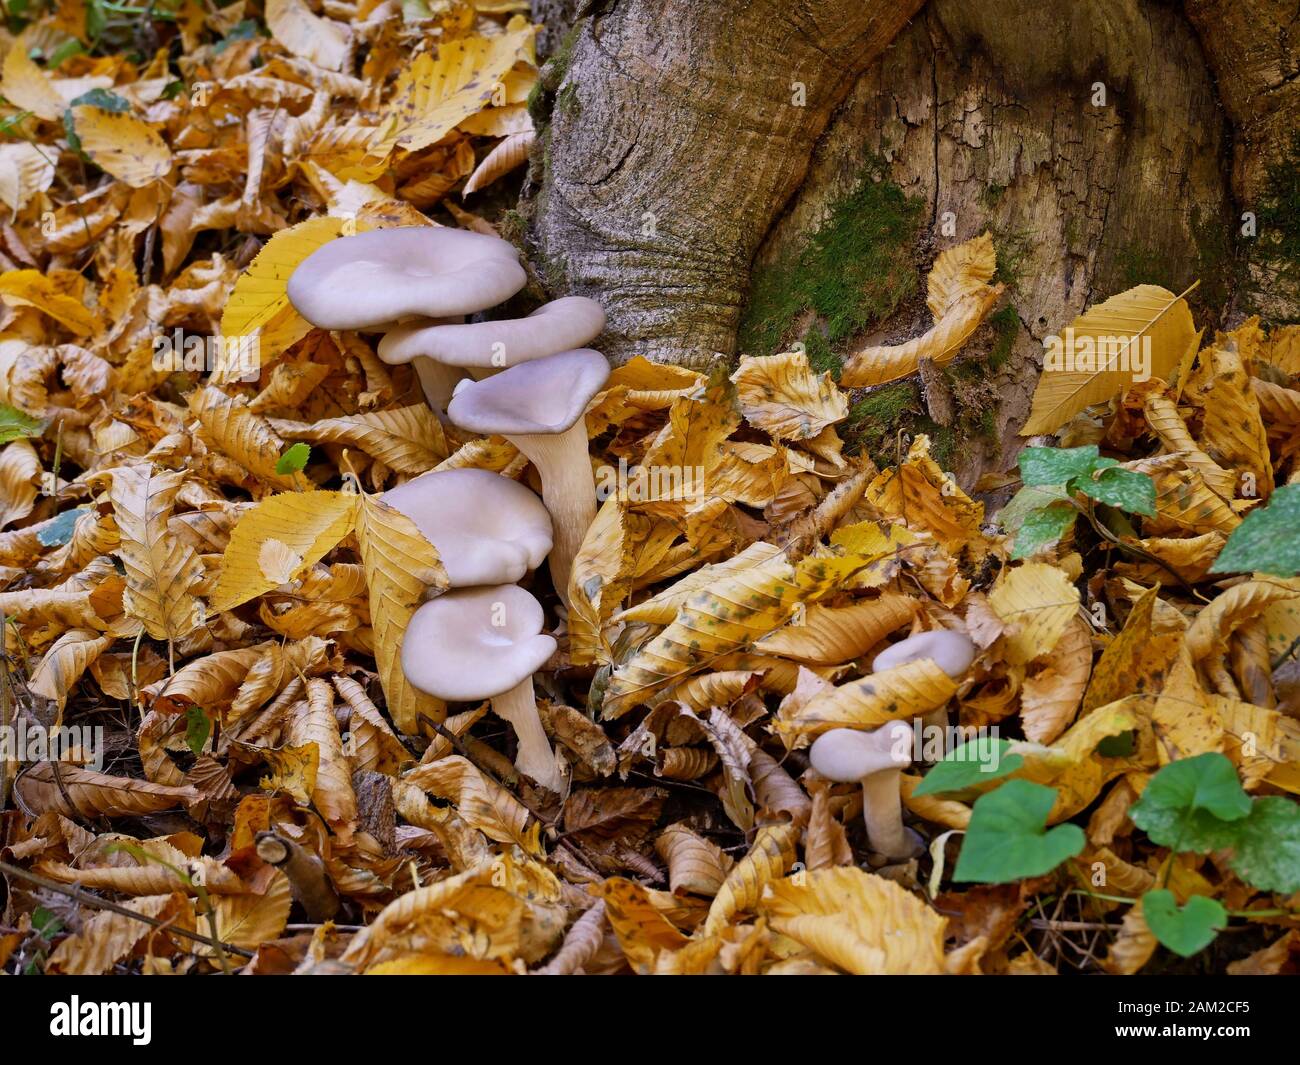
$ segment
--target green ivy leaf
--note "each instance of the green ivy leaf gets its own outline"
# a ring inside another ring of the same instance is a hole
[[[38,437],[44,430],[48,421],[34,418],[8,404],[0,403],[0,445],[9,443],[21,437]]]
[[[1193,895],[1181,909],[1171,891],[1163,889],[1149,891],[1142,899],[1143,915],[1149,928],[1160,943],[1182,957],[1190,957],[1206,947],[1216,937],[1217,931],[1227,924],[1227,910],[1216,900],[1200,895]]]
[[[211,721],[203,708],[193,704],[186,710],[186,744],[196,757],[200,755],[211,731]]]
[[[1058,795],[1054,789],[1022,780],[1011,780],[976,800],[953,878],[957,882],[1005,883],[1048,872],[1067,859],[1081,853],[1086,843],[1084,832],[1075,824],[1062,824],[1047,830],[1046,821]]]
[[[1050,485],[1064,485],[1073,479],[1089,477],[1097,467],[1099,454],[1097,445],[1088,445],[1069,449],[1046,447],[1032,447],[1023,449],[1019,456],[1019,466],[1023,483],[1027,486]]]
[[[1024,761],[1020,755],[1007,753],[1013,745],[1008,741],[985,736],[981,736],[955,748],[928,772],[912,794],[921,795],[960,791],[1010,774],[1022,766]]]
[[[1026,558],[1059,542],[1069,532],[1079,512],[1069,503],[1055,503],[1047,507],[1032,511],[1022,521],[1016,534],[1011,553],[1013,559]]]
[[[1139,799],[1130,809],[1129,816],[1155,843],[1184,851],[1206,852],[1225,845],[1222,824],[1243,819],[1251,813],[1251,801],[1239,782],[1235,768],[1227,757],[1217,752],[1210,752],[1165,765],[1154,775]]]
[[[1106,468],[1095,478],[1079,478],[1072,486],[1095,500],[1119,509],[1148,516],[1155,516],[1156,488],[1150,475],[1120,468]]]
[[[307,463],[310,455],[310,448],[306,443],[298,442],[287,448],[277,461],[275,468],[276,474],[287,475],[303,471]]]
[[[1300,537],[1295,536],[1295,530],[1300,520],[1300,484],[1284,485],[1275,490],[1266,506],[1251,510],[1236,529],[1231,533],[1225,546],[1209,568],[1211,573],[1244,572],[1260,572],[1287,577],[1300,574]]]
[[[1279,796],[1255,798],[1248,817],[1223,826],[1223,845],[1231,846],[1233,853],[1228,865],[1245,881],[1258,889],[1289,894],[1300,890],[1300,807],[1295,802]]]

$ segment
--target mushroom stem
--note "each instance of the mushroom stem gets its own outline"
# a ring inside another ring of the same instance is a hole
[[[903,825],[900,799],[901,769],[884,769],[866,776],[862,781],[864,817],[869,845],[875,851],[891,859],[909,858],[913,851],[913,844],[908,838]]]
[[[426,399],[430,406],[440,417],[444,415],[457,383],[464,378],[464,373],[460,368],[448,366],[426,356],[414,356],[412,361]]]
[[[549,557],[549,568],[556,591],[567,608],[569,604],[568,583],[574,559],[597,512],[595,482],[588,450],[588,440],[584,418],[580,417],[570,428],[559,434],[518,434],[507,437],[536,467],[542,483],[542,497],[553,523],[553,548]]]
[[[515,767],[541,785],[557,793],[563,789],[563,778],[542,724],[536,704],[531,675],[511,689],[492,698],[492,710],[514,728],[518,744]]]

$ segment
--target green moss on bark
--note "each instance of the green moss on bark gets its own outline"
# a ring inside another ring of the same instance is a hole
[[[924,213],[921,200],[907,197],[898,186],[883,179],[883,169],[874,163],[865,170],[850,194],[832,204],[826,217],[797,253],[756,270],[738,334],[739,351],[749,355],[768,355],[799,338],[826,368],[839,372],[841,342],[887,317],[918,287],[911,251]],[[810,314],[816,321],[795,337],[796,327]]]

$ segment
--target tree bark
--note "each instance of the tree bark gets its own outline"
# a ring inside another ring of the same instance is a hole
[[[1277,322],[1296,318],[1300,301],[1248,266],[1237,228],[1296,127],[1300,96],[1300,0],[1061,0],[950,0],[875,2],[856,0],[722,0],[706,5],[683,0],[538,0],[551,10],[552,59],[542,135],[524,202],[532,260],[546,289],[592,295],[606,306],[611,325],[598,344],[618,363],[634,355],[698,366],[732,354],[751,271],[795,252],[874,155],[885,159],[888,178],[924,202],[927,219],[914,250],[919,281],[939,250],[989,229],[1015,275],[1009,298],[1021,321],[1011,359],[971,402],[997,405],[995,434],[962,450],[962,482],[1014,461],[1015,435],[1025,416],[1044,336],[1063,327],[1087,305],[1142,280],[1180,289],[1200,278],[1198,315],[1206,325],[1222,325],[1236,290],[1270,288],[1267,300],[1242,301],[1235,312],[1260,308]],[[853,341],[862,344],[913,336],[929,324],[919,298]],[[565,40],[556,27],[574,7],[581,16]]]
[[[548,289],[596,296],[605,304],[610,320],[601,348],[617,363],[634,355],[704,366],[718,353],[730,357],[752,256],[781,206],[801,182],[812,148],[831,111],[866,67],[921,4],[921,0],[712,0],[622,0],[597,5],[579,21],[562,53],[566,64],[538,150],[544,162],[540,186],[530,191],[532,256]]]

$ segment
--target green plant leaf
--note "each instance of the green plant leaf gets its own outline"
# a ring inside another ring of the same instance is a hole
[[[1005,883],[1048,872],[1067,859],[1081,853],[1086,843],[1084,832],[1077,825],[1064,824],[1048,829],[1045,824],[1058,795],[1054,789],[1022,780],[1010,780],[975,801],[953,878],[959,882]]]
[[[1094,478],[1082,477],[1073,482],[1071,486],[1098,501],[1119,509],[1149,516],[1155,516],[1156,491],[1154,481],[1146,474],[1120,468],[1105,468]]]
[[[298,442],[290,446],[279,458],[275,466],[275,473],[282,475],[288,475],[302,471],[308,462],[310,454],[310,448],[306,443]]]
[[[1288,799],[1278,796],[1255,798],[1248,817],[1223,825],[1221,846],[1230,846],[1234,852],[1228,864],[1241,878],[1259,889],[1290,894],[1300,890],[1300,806]]]
[[[200,755],[211,731],[211,721],[203,708],[193,704],[186,710],[186,744],[196,757]]]
[[[1219,753],[1211,752],[1167,764],[1154,775],[1139,799],[1130,809],[1129,816],[1156,844],[1184,851],[1206,852],[1225,845],[1222,823],[1240,820],[1251,813],[1251,800],[1242,788],[1231,760]]]
[[[1026,558],[1060,541],[1068,532],[1076,520],[1078,512],[1071,504],[1062,502],[1032,511],[1025,516],[1016,533],[1011,555],[1013,559]]]
[[[1008,753],[1012,745],[1009,741],[982,736],[955,748],[929,771],[913,793],[918,796],[946,792],[960,791],[1010,774],[1022,766],[1024,761],[1020,755]]]
[[[1027,486],[1054,485],[1063,485],[1075,478],[1089,477],[1097,467],[1099,453],[1096,445],[1087,445],[1075,448],[1031,447],[1023,449],[1019,456],[1019,466],[1023,483]]]
[[[1300,483],[1276,488],[1266,506],[1250,511],[1239,526],[1231,533],[1226,544],[1209,569],[1211,573],[1243,572],[1258,572],[1288,577],[1300,574],[1300,538],[1294,534],[1300,519]]]
[[[1182,908],[1178,907],[1175,897],[1169,890],[1160,889],[1149,892],[1142,897],[1143,916],[1149,928],[1160,943],[1182,957],[1190,957],[1208,945],[1227,922],[1227,911],[1217,900],[1198,895],[1191,896]]]
[[[0,403],[0,445],[9,443],[21,437],[36,437],[40,435],[48,423],[44,420],[34,418],[8,404]]]

